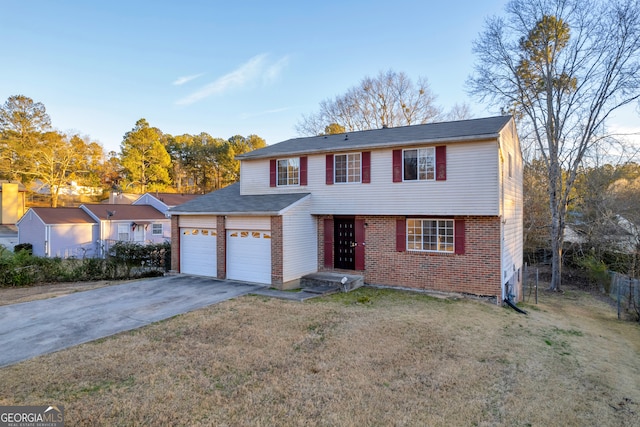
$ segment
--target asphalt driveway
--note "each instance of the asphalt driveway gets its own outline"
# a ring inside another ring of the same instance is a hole
[[[192,276],[179,275],[148,279],[71,294],[49,299],[10,305],[0,306],[0,367],[6,366],[38,356],[136,328],[261,289],[262,285],[249,284]]]

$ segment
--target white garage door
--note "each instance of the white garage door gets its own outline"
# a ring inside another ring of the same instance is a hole
[[[227,230],[227,279],[267,284],[271,284],[271,235],[270,231],[260,230]]]
[[[216,245],[217,235],[215,229],[190,228],[180,228],[180,269],[181,273],[217,277],[217,266]]]

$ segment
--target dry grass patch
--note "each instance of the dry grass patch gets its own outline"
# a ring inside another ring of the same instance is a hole
[[[611,308],[586,294],[543,295],[538,307],[527,306],[530,316],[522,316],[509,309],[470,300],[443,300],[406,292],[364,288],[353,292],[300,303],[250,296],[229,301],[127,333],[0,369],[0,404],[64,404],[69,425],[304,425],[317,426],[380,425],[595,425],[638,425],[640,410],[640,330],[637,324],[618,322]]]

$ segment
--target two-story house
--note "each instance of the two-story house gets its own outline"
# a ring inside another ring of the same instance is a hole
[[[479,119],[419,125],[292,139],[238,156],[241,163],[241,182],[169,209],[172,220],[172,269],[187,273],[262,283],[281,288],[291,287],[305,274],[321,271],[348,272],[363,275],[366,283],[494,296],[500,301],[505,297],[506,284],[510,283],[519,298],[522,278],[522,156],[514,121],[509,115]]]

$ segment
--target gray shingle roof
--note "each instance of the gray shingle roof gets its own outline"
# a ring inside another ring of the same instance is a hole
[[[485,118],[425,124],[345,133],[341,134],[291,139],[237,156],[238,159],[249,159],[270,158],[283,155],[295,155],[328,152],[346,151],[356,149],[370,149],[426,143],[438,143],[495,138],[506,124],[511,120],[511,116],[496,116]]]
[[[276,215],[284,209],[308,196],[311,193],[296,193],[261,195],[240,195],[240,184],[236,183],[219,190],[206,194],[168,210],[169,214],[181,214],[185,213],[196,214],[229,215],[233,214],[256,215]]]

